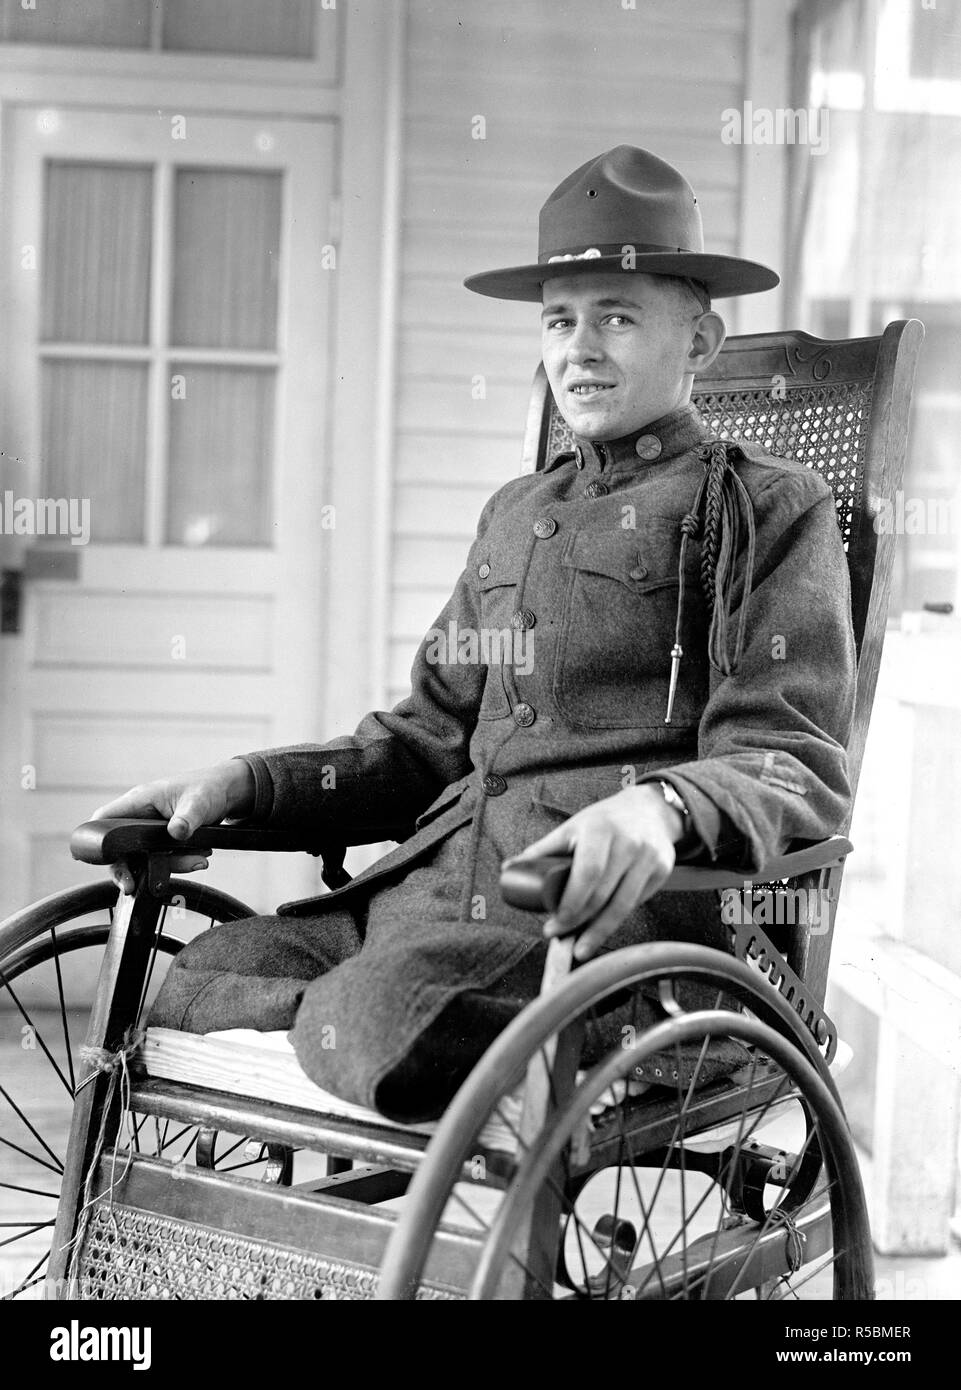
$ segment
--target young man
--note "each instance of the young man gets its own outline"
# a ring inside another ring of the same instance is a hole
[[[491,1039],[538,989],[548,935],[583,926],[577,956],[655,938],[726,944],[713,894],[657,893],[679,855],[755,867],[796,839],[819,840],[838,829],[850,804],[844,753],[853,706],[855,663],[846,565],[830,489],[816,474],[757,448],[713,442],[689,401],[694,375],[709,368],[723,344],[724,326],[709,298],[770,289],[778,277],[750,261],[703,254],[699,211],[689,185],[673,168],[645,151],[621,146],[579,168],[554,191],[541,213],[538,263],[474,276],[467,287],[486,295],[542,301],[544,362],[557,406],[575,434],[574,448],[502,488],[484,508],[465,571],[414,661],[411,695],[392,711],[368,714],[353,735],[316,745],[270,750],[135,789],[97,812],[98,816],[163,816],[175,838],[228,817],[348,843],[390,818],[413,829],[400,846],[344,888],[265,917],[213,928],[184,950],[169,971],[150,1021],[198,1032],[233,1026],[289,1028],[301,1065],[322,1087],[403,1120],[435,1116]],[[549,922],[503,903],[497,886],[504,858],[573,850],[573,869],[556,917]],[[507,636],[494,657],[489,635]]]

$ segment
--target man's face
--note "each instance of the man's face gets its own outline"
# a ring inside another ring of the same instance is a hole
[[[544,365],[559,410],[576,435],[601,442],[631,433],[685,404],[690,397],[692,340],[699,313],[693,300],[689,308],[670,281],[638,273],[568,274],[547,281],[543,288],[542,347]]]

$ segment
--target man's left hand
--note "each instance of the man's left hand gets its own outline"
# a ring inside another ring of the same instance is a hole
[[[588,923],[576,944],[574,954],[579,961],[593,956],[635,908],[660,890],[675,865],[675,844],[682,837],[684,826],[680,812],[666,803],[657,785],[639,784],[585,808],[505,863],[516,863],[547,855],[573,852],[572,870],[557,908],[543,928],[548,938],[567,934]]]

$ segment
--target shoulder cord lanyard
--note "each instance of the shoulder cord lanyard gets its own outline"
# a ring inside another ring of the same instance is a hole
[[[692,507],[682,520],[678,573],[679,588],[665,724],[671,723],[683,649],[681,643],[685,589],[685,565],[688,541],[701,531],[701,514],[703,510],[701,581],[705,598],[712,609],[707,651],[711,666],[726,677],[735,671],[742,655],[753,575],[756,535],[754,512],[749,493],[730,461],[727,443],[716,441],[705,447],[702,455],[706,470]],[[746,531],[743,591],[735,635],[733,657],[728,654],[731,605],[742,522]]]

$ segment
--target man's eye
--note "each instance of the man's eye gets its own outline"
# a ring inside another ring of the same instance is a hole
[[[548,328],[552,330],[559,328],[564,328],[569,326],[571,321],[568,319],[553,319],[548,322]]]
[[[607,317],[606,322],[614,326],[618,326],[630,324],[633,322],[628,316],[620,314],[614,314]]]

